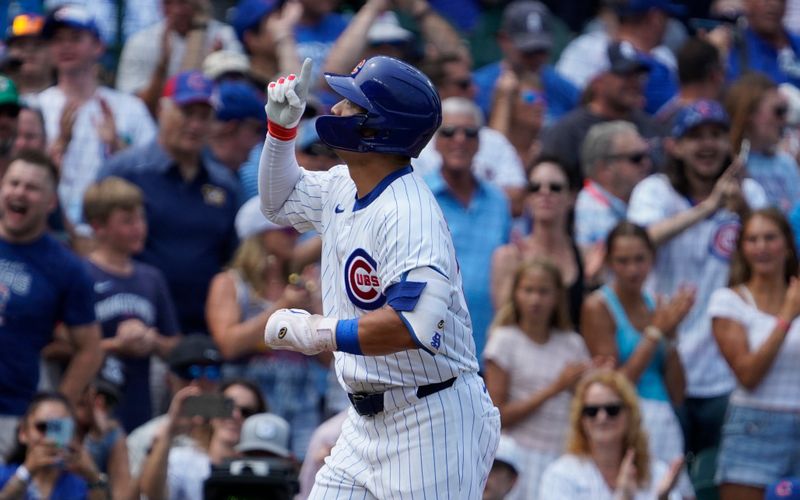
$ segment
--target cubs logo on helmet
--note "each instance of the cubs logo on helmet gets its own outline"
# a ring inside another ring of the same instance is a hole
[[[381,291],[381,284],[377,272],[377,266],[375,261],[365,250],[358,248],[351,253],[345,264],[344,270],[345,290],[352,303],[362,309],[373,310],[385,305],[386,298]]]

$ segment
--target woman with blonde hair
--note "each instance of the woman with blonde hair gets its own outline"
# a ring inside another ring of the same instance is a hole
[[[566,294],[559,269],[548,260],[539,258],[518,266],[512,277],[510,297],[496,315],[484,353],[486,384],[493,401],[499,407],[503,432],[514,440],[520,450],[520,476],[508,499],[536,499],[540,476],[546,466],[563,452],[571,389],[578,380],[592,365],[585,345],[579,335],[575,333],[569,318]]]
[[[672,500],[681,498],[678,493],[672,491],[683,464],[683,459],[677,459],[669,466],[651,457],[648,448],[647,435],[643,428],[636,390],[623,373],[603,369],[588,376],[579,385],[573,398],[569,419],[570,434],[567,443],[567,453],[549,466],[543,475],[539,492],[539,500],[569,500],[574,499],[611,500]]]
[[[711,297],[709,307],[713,332],[722,354],[736,377],[737,386],[731,396],[723,427],[716,476],[722,499],[746,500],[763,498],[766,486],[782,478],[800,476],[800,438],[797,433],[800,423],[800,373],[797,360],[800,355],[800,322],[795,321],[800,314],[800,282],[798,258],[789,224],[776,208],[754,211],[744,221],[732,261],[728,288],[719,288]]]

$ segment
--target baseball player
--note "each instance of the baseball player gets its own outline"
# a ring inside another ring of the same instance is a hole
[[[422,179],[413,174],[409,157],[416,157],[441,123],[441,104],[438,94],[426,76],[413,67],[393,58],[379,56],[359,63],[350,75],[325,74],[328,85],[344,99],[332,108],[333,115],[319,117],[315,123],[320,138],[346,162],[326,172],[311,172],[297,166],[293,143],[310,83],[311,60],[305,60],[299,79],[292,74],[268,85],[268,133],[260,163],[259,187],[263,213],[273,222],[292,225],[300,231],[317,230],[322,236],[323,316],[299,310],[279,310],[270,317],[265,330],[265,341],[272,349],[289,349],[311,355],[324,351],[334,352],[337,377],[352,401],[341,435],[317,477],[310,498],[439,499],[480,498],[499,440],[499,416],[479,375],[469,316],[461,290],[461,280],[451,238],[437,203]]]

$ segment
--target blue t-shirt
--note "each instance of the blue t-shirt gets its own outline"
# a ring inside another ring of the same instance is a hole
[[[0,415],[22,415],[36,391],[39,379],[39,358],[41,349],[51,341],[56,323],[63,322],[69,326],[81,326],[95,322],[92,282],[80,259],[64,246],[49,235],[45,235],[30,244],[12,244],[0,239]]]
[[[160,271],[154,267],[143,263],[133,262],[133,272],[128,276],[121,276],[107,272],[92,262],[87,262],[87,268],[93,280],[96,299],[95,308],[96,317],[101,326],[104,339],[115,337],[118,326],[123,320],[138,319],[147,326],[156,328],[161,335],[172,336],[179,332],[178,321],[166,283]],[[152,418],[150,391],[150,356],[142,358],[119,357],[124,369],[125,383],[122,391],[123,395],[115,413],[128,433]]]
[[[784,214],[788,213],[800,198],[800,170],[794,158],[789,154],[782,152],[769,156],[754,152],[749,155],[747,163],[747,174],[757,181],[764,189],[770,204],[780,209]]]
[[[184,333],[207,333],[205,318],[205,301],[211,280],[229,261],[238,243],[234,223],[238,207],[237,194],[228,179],[221,178],[202,164],[195,178],[190,181],[184,180],[177,166],[158,143],[155,141],[147,145],[129,148],[114,156],[101,170],[99,177],[119,176],[137,185],[145,193],[145,208],[148,224],[148,236],[144,251],[135,258],[159,269],[166,279],[179,318],[180,330]]]
[[[796,250],[800,253],[800,201],[798,201],[789,215],[789,221],[792,227],[795,239]]]
[[[573,109],[579,101],[579,90],[570,82],[564,78],[550,65],[544,65],[540,72],[540,76],[546,100],[546,107],[545,124],[552,123]],[[485,116],[489,118],[493,101],[495,84],[501,73],[501,61],[480,68],[473,73],[473,81],[479,89],[475,99]]]
[[[479,360],[486,342],[487,331],[494,313],[490,292],[490,275],[488,271],[494,249],[509,242],[511,226],[511,216],[509,203],[507,197],[499,188],[481,181],[477,181],[477,186],[467,208],[454,197],[441,174],[437,171],[425,177],[426,182],[437,200],[450,230],[462,277],[463,291],[472,322],[476,350]]]
[[[728,59],[726,78],[728,82],[732,82],[747,70],[764,73],[774,80],[778,84],[787,82],[800,87],[800,36],[787,32],[785,33],[790,45],[780,54],[776,48],[765,41],[750,29],[744,29],[743,43],[733,44]],[[747,65],[747,69],[741,67],[743,63]]]
[[[63,471],[58,478],[48,499],[51,500],[85,500],[88,496],[88,488],[84,479],[70,472]],[[0,466],[0,488],[4,487],[7,482],[12,478],[19,464],[13,464]],[[35,484],[31,483],[28,487],[24,499],[27,500],[42,500],[43,498],[37,489]]]

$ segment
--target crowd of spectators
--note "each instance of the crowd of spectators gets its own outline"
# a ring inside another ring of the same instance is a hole
[[[487,499],[735,499],[778,498],[800,482],[800,320],[800,166],[800,0],[227,0],[10,0],[0,10],[0,498],[226,498],[254,486],[270,498],[307,498],[316,471],[335,443],[350,403],[334,377],[331,357],[266,350],[262,332],[271,313],[284,307],[320,311],[319,237],[269,223],[258,209],[258,168],[266,127],[263,89],[271,79],[297,71],[305,57],[313,59],[312,88],[295,145],[300,166],[324,171],[340,161],[316,134],[314,120],[336,104],[322,72],[347,73],[362,59],[381,54],[407,60],[427,73],[442,97],[442,126],[412,165],[432,190],[452,233],[483,376],[502,417],[503,438],[483,496]]]

